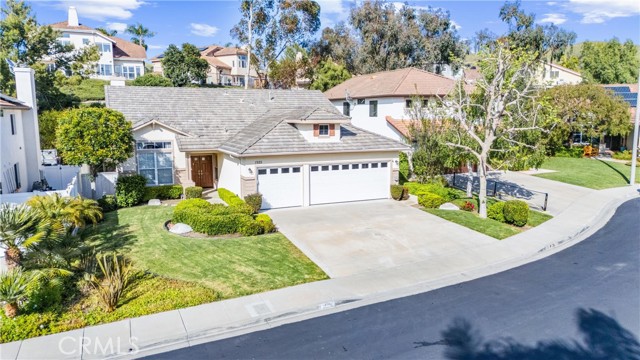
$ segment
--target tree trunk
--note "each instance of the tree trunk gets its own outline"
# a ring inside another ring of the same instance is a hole
[[[250,4],[249,14],[248,31],[248,46],[247,50],[248,54],[247,61],[247,72],[245,75],[245,89],[249,89],[249,80],[251,64],[251,58],[252,36],[252,30],[253,8],[253,1],[251,1]]]
[[[487,193],[487,184],[486,161],[486,155],[483,155],[480,160],[480,163],[478,164],[479,188],[478,201],[479,203],[478,210],[480,218],[487,218],[487,199],[486,201]]]
[[[472,192],[473,184],[473,176],[472,163],[469,161],[467,161],[466,166],[467,166],[468,174],[468,178],[466,188],[466,195],[469,199],[473,196]]]
[[[6,265],[8,270],[11,270],[17,267],[21,266],[22,253],[21,252],[19,248],[16,248],[12,247],[5,250],[5,259]]]
[[[13,302],[11,303],[7,303],[4,305],[4,309],[5,315],[9,318],[15,318],[18,314],[18,307],[17,303]]]

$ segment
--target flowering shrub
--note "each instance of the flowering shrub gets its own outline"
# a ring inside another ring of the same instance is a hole
[[[475,210],[475,206],[472,202],[466,201],[465,202],[462,206],[461,209],[462,210],[471,212]]]

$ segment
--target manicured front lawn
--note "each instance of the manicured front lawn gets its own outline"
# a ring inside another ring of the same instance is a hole
[[[106,219],[99,227],[103,247],[117,242],[138,268],[169,278],[199,283],[217,291],[223,299],[246,295],[327,278],[326,274],[280,233],[276,233],[258,236],[221,239],[201,238],[189,238],[172,234],[163,228],[164,222],[171,218],[172,208],[165,206],[154,207],[140,206],[120,210],[107,214]]]
[[[541,166],[542,169],[554,170],[558,172],[535,175],[544,178],[590,188],[597,190],[627,185],[629,183],[630,167],[622,163],[584,158],[575,158],[553,157],[545,161]],[[636,182],[640,182],[640,172],[636,176]]]

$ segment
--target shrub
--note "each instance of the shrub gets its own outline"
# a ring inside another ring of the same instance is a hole
[[[505,203],[501,201],[499,201],[487,207],[487,217],[494,220],[504,223],[505,222],[504,211],[504,207]]]
[[[408,157],[406,153],[401,152],[399,155],[399,184],[403,184],[406,182],[408,182],[411,177],[409,162]]]
[[[152,199],[168,200],[169,199],[180,199],[183,193],[183,189],[181,185],[164,185],[160,186],[146,186],[145,191],[142,201],[147,202]]]
[[[403,186],[402,200],[406,200],[409,199],[409,189],[405,186]]]
[[[114,253],[111,256],[107,255],[99,256],[97,262],[102,276],[99,278],[94,275],[90,275],[88,280],[97,293],[107,312],[111,312],[115,310],[121,297],[124,295],[132,283],[135,275],[133,268],[128,260]]]
[[[249,216],[254,214],[255,213],[254,208],[250,205],[243,202],[243,203],[235,205],[229,206],[234,212],[244,214]]]
[[[445,187],[440,181],[423,184],[413,182],[409,182],[404,185],[408,188],[410,193],[418,196],[422,194],[428,193],[435,194],[443,198],[447,201],[451,201],[459,198],[458,192],[451,188]]]
[[[54,309],[62,303],[63,283],[59,278],[50,279],[42,277],[33,281],[27,286],[26,293],[26,297],[28,300],[25,305],[25,309],[28,313],[34,311],[41,312],[45,310]]]
[[[269,215],[265,214],[258,214],[255,219],[257,223],[261,225],[263,229],[263,233],[268,233],[275,232],[276,228],[275,225]]]
[[[422,194],[418,196],[418,203],[422,206],[426,208],[437,208],[441,205],[448,201],[447,200],[440,196],[436,194],[430,193],[422,193]]]
[[[461,206],[461,210],[467,211],[471,212],[475,210],[475,206],[472,202],[468,201],[465,201],[463,205]]]
[[[519,200],[508,200],[504,205],[503,213],[506,222],[520,227],[526,225],[528,219],[529,213],[529,208],[527,204],[523,201]]]
[[[117,210],[118,206],[117,203],[117,199],[115,195],[104,195],[102,198],[98,199],[98,204],[104,213],[105,213]]]
[[[252,218],[249,219],[244,221],[244,223],[240,225],[239,232],[241,234],[245,236],[254,236],[262,234],[264,231],[264,229],[262,225]]]
[[[54,312],[47,312],[43,313],[36,313],[24,314],[12,319],[6,318],[3,314],[0,320],[2,324],[2,331],[0,331],[0,342],[3,343],[15,341],[37,336],[45,335],[51,333],[50,327],[59,320],[58,314]]]
[[[249,205],[244,204],[237,206],[226,206],[222,204],[211,204],[203,199],[189,199],[180,202],[174,210],[172,221],[175,223],[184,223],[190,225],[194,231],[210,235],[219,235],[237,233],[241,233],[241,229],[248,223],[254,221],[250,214],[254,211]],[[252,231],[256,227],[250,224],[248,229],[244,229],[247,233]]]
[[[612,156],[614,159],[623,160],[631,160],[632,156],[632,152],[631,152],[627,150],[623,150],[625,151],[618,152],[614,152]]]
[[[391,197],[396,200],[402,200],[404,191],[406,188],[402,185],[391,185]]]
[[[583,155],[583,148],[580,146],[573,146],[571,147],[562,147],[555,149],[554,150],[554,156],[559,157],[577,158],[581,158]]]
[[[230,206],[231,206],[243,204],[246,203],[236,195],[230,191],[226,189],[222,188],[218,188],[218,194],[220,198],[221,199]]]
[[[117,205],[120,207],[129,207],[134,206],[140,203],[144,197],[147,180],[144,176],[136,174],[136,175],[123,176],[119,177],[116,183],[116,193]]]
[[[0,302],[4,302],[4,314],[9,318],[13,318],[18,315],[19,307],[19,303],[27,297],[27,288],[33,280],[33,275],[23,272],[20,267],[4,272],[0,274]]]
[[[202,198],[203,188],[198,186],[193,186],[191,187],[187,187],[185,190],[185,195],[186,199],[198,198]]]
[[[257,213],[260,209],[262,206],[262,194],[258,193],[253,193],[255,194],[250,194],[244,197],[244,200],[248,205],[252,207],[253,211],[253,213]]]

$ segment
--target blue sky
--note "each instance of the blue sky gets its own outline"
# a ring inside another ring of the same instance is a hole
[[[228,32],[239,19],[239,1],[100,0],[27,0],[36,14],[40,23],[51,23],[66,20],[68,6],[73,5],[78,9],[80,22],[91,27],[104,27],[121,30],[128,24],[139,22],[156,32],[156,36],[146,41],[149,45],[148,56],[152,57],[162,52],[169,44],[189,42],[199,45],[235,43]],[[640,41],[640,0],[564,0],[560,1],[523,1],[523,7],[529,12],[534,12],[538,22],[552,22],[578,33],[578,41],[610,39],[615,36],[622,40],[631,39],[638,45]],[[498,13],[503,1],[409,1],[409,5],[419,8],[439,7],[450,11],[452,20],[459,26],[459,33],[464,38],[471,38],[478,29],[488,28],[496,33],[504,32],[506,28],[498,19]],[[349,9],[355,5],[355,1],[337,0],[320,0],[322,27],[332,26],[335,22],[348,19]],[[129,38],[120,31],[120,37]]]

